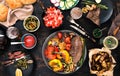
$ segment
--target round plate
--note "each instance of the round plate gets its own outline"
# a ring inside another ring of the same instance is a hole
[[[69,32],[73,33],[78,36],[83,37],[74,32],[69,30],[61,30],[56,32],[55,32],[48,36],[43,45],[42,50],[42,56],[45,63],[49,69],[53,71],[52,69],[48,64],[48,59],[45,57],[44,52],[45,49],[47,45],[49,40],[55,36],[56,36],[58,32],[67,33],[71,33]],[[83,52],[81,59],[79,61],[81,64],[78,66],[77,67],[74,72],[76,71],[82,66],[86,58],[87,52],[87,51],[85,44],[82,52]],[[68,73],[62,72],[56,72],[54,73],[63,74],[69,74],[74,73],[72,72]]]
[[[106,10],[102,9],[100,15],[100,22],[101,24],[105,22],[109,19],[110,19],[111,16],[113,12],[113,6],[111,1],[109,0],[102,0],[101,4],[105,5],[109,8]]]

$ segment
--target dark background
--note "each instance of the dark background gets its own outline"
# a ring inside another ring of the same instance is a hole
[[[48,28],[44,26],[43,19],[43,15],[44,17],[43,11],[40,6],[39,3],[35,3],[34,6],[34,10],[33,15],[37,16],[40,20],[41,24],[40,28],[35,32],[33,34],[36,36],[37,40],[37,46],[34,48],[30,50],[28,50],[24,49],[21,45],[13,46],[7,45],[4,51],[4,55],[5,54],[9,51],[13,51],[20,50],[24,51],[28,53],[32,56],[34,60],[34,65],[32,73],[31,71],[31,76],[63,76],[58,74],[57,74],[47,68],[47,67],[44,63],[43,59],[42,58],[42,47],[45,40],[50,34],[56,31],[65,29],[70,30],[72,30],[78,33],[78,32],[69,27],[70,23],[66,20],[66,17],[69,15],[70,11],[71,10],[68,10],[62,11],[64,16],[63,24],[58,28],[54,29]],[[103,32],[103,36],[102,36],[103,38],[108,35],[107,34],[108,30],[111,25],[112,22],[115,17],[116,9],[115,4],[117,0],[112,0],[113,4],[114,11],[113,14],[110,19],[106,22],[100,25],[100,27],[99,27],[98,26],[94,24],[89,20],[87,19],[83,16],[81,19],[75,21],[78,23],[87,30],[92,37],[92,31],[93,29],[98,27],[98,28],[100,28],[108,27],[106,31],[105,29]],[[90,71],[88,63],[89,59],[88,58],[88,52],[87,55],[87,56],[85,61],[83,65],[79,70],[72,74],[68,75],[65,76],[97,76],[95,75],[90,74]],[[113,50],[112,49],[112,54],[115,59],[117,63],[117,64],[114,69],[114,76],[120,76],[120,51],[119,46],[117,49]],[[103,46],[104,45],[98,43],[100,42],[99,40],[101,39],[95,39],[98,41],[95,43],[94,44],[91,40],[87,39],[86,39],[87,53],[88,51],[89,49],[96,48],[102,48]],[[23,21],[17,21],[15,25],[14,26],[18,28],[20,31],[21,35],[26,34],[24,33],[28,33],[23,27]],[[1,65],[0,68],[0,76],[11,76],[9,72],[5,69],[8,68]],[[48,1],[50,0],[41,0],[45,6],[45,7],[54,6]],[[20,41],[20,39],[16,39],[14,40],[8,40],[11,41]],[[77,6],[80,7],[80,1]]]

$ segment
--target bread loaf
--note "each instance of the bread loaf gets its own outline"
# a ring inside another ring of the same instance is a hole
[[[1,3],[0,4],[0,22],[3,22],[7,20],[8,11],[8,7]]]
[[[21,3],[21,0],[5,0],[5,1],[9,7],[9,8],[13,9],[20,8],[24,5]]]
[[[32,4],[36,2],[36,0],[22,0],[20,1],[24,4]]]

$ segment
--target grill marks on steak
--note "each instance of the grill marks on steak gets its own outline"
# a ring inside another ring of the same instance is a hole
[[[73,61],[76,65],[77,63],[80,59],[82,55],[82,51],[83,47],[81,46],[83,46],[81,38],[78,36],[77,36],[73,38],[71,42],[72,46],[70,52],[70,53],[73,58]]]

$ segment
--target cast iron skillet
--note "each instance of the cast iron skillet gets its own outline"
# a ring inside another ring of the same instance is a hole
[[[44,52],[45,49],[47,45],[49,40],[55,36],[58,32],[69,32],[67,33],[71,32],[79,36],[81,35],[79,35],[76,33],[72,31],[68,30],[59,30],[61,31],[57,31],[48,36],[45,41],[42,48],[42,56],[45,63],[48,68],[53,71],[52,69],[48,64],[47,58],[45,57]],[[67,73],[61,72],[56,72],[54,73],[61,74],[69,74],[73,73],[82,67],[83,64],[85,60],[87,55],[87,52],[86,45],[83,50],[82,59],[80,59],[80,62],[83,58],[82,64],[78,66],[74,72]],[[81,37],[82,37],[83,36],[81,36]]]
[[[25,76],[31,76],[34,66],[34,61],[31,55],[26,53],[25,54],[27,55],[26,59],[29,60],[33,60],[33,63],[29,64],[28,63],[28,68],[24,70],[20,69],[22,70],[22,75]],[[4,74],[6,74],[8,76],[15,76],[15,72],[18,67],[16,67],[16,62],[13,64],[8,66],[4,66],[3,70],[4,68]],[[7,60],[8,58],[7,54],[6,52],[5,57],[4,59]],[[23,52],[24,52],[24,51],[23,50]]]

